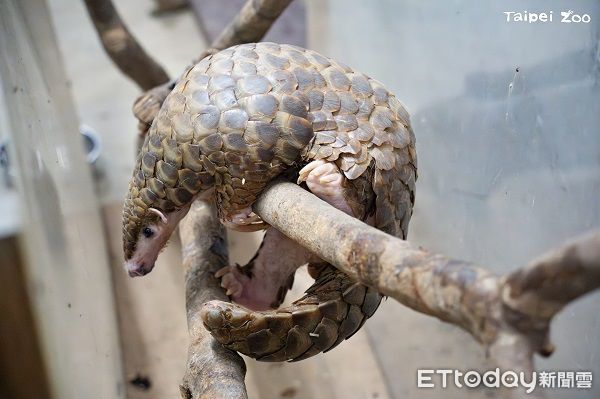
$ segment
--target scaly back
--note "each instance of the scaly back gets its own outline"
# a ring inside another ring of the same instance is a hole
[[[252,204],[268,182],[295,163],[302,164],[314,159],[334,160],[349,179],[358,179],[373,162],[376,169],[373,186],[377,199],[378,225],[394,235],[405,236],[414,198],[414,182],[416,178],[416,155],[408,115],[402,104],[378,82],[316,52],[292,46],[269,43],[257,43],[235,46],[205,58],[186,72],[165,101],[147,136],[133,173],[123,215],[124,248],[126,255],[133,253],[142,222],[149,217],[148,208],[153,207],[166,212],[185,206],[200,192],[214,186],[220,212],[232,212]],[[391,192],[382,186],[389,183]],[[403,204],[393,203],[400,198]]]

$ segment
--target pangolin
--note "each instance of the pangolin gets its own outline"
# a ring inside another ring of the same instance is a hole
[[[127,270],[131,276],[144,275],[151,271],[159,252],[196,198],[214,198],[222,221],[232,228],[251,230],[267,227],[251,210],[251,206],[269,182],[276,178],[294,180],[334,206],[394,236],[405,239],[415,197],[416,165],[415,139],[405,107],[377,81],[317,52],[289,45],[262,42],[235,46],[210,55],[188,69],[180,78],[153,121],[136,162],[123,212],[123,242]],[[257,255],[245,266],[229,266],[216,273],[235,303],[213,301],[205,304],[201,313],[205,325],[216,339],[224,345],[259,360],[270,361],[300,360],[331,349],[357,331],[376,310],[382,298],[376,290],[362,285],[292,242],[269,226]],[[287,308],[277,309],[291,284],[297,267],[307,262],[315,281],[303,297]]]

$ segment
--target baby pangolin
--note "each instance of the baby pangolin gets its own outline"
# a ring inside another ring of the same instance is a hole
[[[266,185],[275,178],[293,179],[330,204],[394,236],[405,239],[414,201],[416,170],[415,138],[410,126],[409,116],[402,104],[377,81],[342,64],[310,50],[270,42],[235,46],[207,57],[186,71],[167,98],[151,126],[134,169],[123,213],[123,241],[127,270],[131,276],[143,276],[151,271],[160,251],[195,198],[215,199],[222,222],[231,227],[248,231],[267,227],[251,210],[251,206]],[[272,228],[268,228],[261,248],[247,266],[229,266],[216,273],[234,303],[214,301],[205,304],[202,314],[205,325],[222,345],[264,361],[299,360],[330,349],[356,332],[375,311],[381,300],[379,292],[358,283],[289,240]],[[306,263],[316,280],[303,297],[287,308],[276,310],[291,285],[296,268]]]

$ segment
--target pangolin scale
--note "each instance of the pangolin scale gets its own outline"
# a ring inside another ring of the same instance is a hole
[[[153,218],[148,209],[153,208],[168,212],[187,206],[198,194],[214,187],[219,214],[227,214],[250,206],[269,182],[283,173],[318,159],[334,162],[347,179],[346,194],[355,214],[372,221],[375,227],[400,238],[405,238],[414,202],[416,171],[415,137],[410,126],[409,115],[398,99],[375,80],[317,52],[289,45],[269,43],[237,45],[207,57],[186,71],[167,98],[151,126],[134,170],[123,214],[124,251],[127,257],[132,254],[144,221]],[[331,266],[326,266],[304,297],[288,308],[262,312],[252,311],[235,304],[213,301],[205,304],[202,315],[206,326],[217,340],[227,347],[263,361],[300,360],[331,349],[357,331],[376,310],[382,298],[378,292],[360,284]]]

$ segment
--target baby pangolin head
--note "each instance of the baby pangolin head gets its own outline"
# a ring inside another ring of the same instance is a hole
[[[166,244],[179,222],[188,212],[190,204],[183,207],[169,212],[148,206],[141,201],[132,198],[131,194],[125,201],[123,216],[123,246],[125,257],[125,267],[130,277],[144,276],[152,270],[160,252]]]

